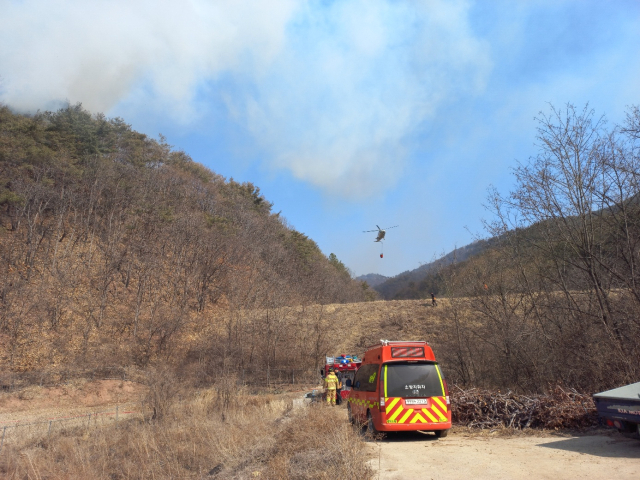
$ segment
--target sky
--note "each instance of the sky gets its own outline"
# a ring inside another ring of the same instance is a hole
[[[371,273],[392,276],[410,270],[486,235],[481,222],[491,216],[484,206],[490,186],[506,194],[515,186],[511,168],[537,154],[535,116],[571,102],[580,109],[587,104],[599,115],[606,115],[610,126],[623,122],[628,106],[640,104],[640,0],[180,0],[0,0],[0,102],[21,113],[55,109],[80,102],[90,111],[124,119],[136,130],[155,138],[164,134],[168,143],[224,177],[255,184],[292,227],[314,239],[325,254],[335,253],[356,275]],[[374,243],[376,225],[391,228],[384,243]]]

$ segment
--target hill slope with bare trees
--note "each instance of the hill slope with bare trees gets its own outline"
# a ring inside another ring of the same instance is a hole
[[[538,133],[539,154],[514,170],[515,185],[511,193],[490,192],[489,205],[493,220],[487,224],[490,239],[478,253],[463,261],[454,261],[443,264],[417,285],[416,296],[428,296],[429,286],[451,300],[447,321],[449,370],[461,384],[482,385],[540,391],[557,382],[591,392],[640,381],[640,244],[640,109],[630,107],[625,124],[611,128],[588,107],[580,110],[568,105],[540,115]]]
[[[187,355],[195,338],[222,338],[222,358],[243,358],[247,364],[267,364],[278,356],[283,342],[306,342],[310,334],[301,327],[293,333],[279,313],[284,306],[356,301],[366,298],[361,284],[352,280],[346,267],[333,254],[328,259],[310,238],[290,227],[254,185],[227,180],[191,160],[187,154],[132,130],[123,120],[93,116],[79,105],[31,116],[16,114],[2,106],[0,113],[0,372],[57,372],[79,368],[143,366],[160,356],[177,361]],[[252,323],[239,324],[234,312],[259,309],[266,314]]]
[[[187,377],[206,384],[226,374],[264,383],[303,376],[312,379],[324,355],[359,349],[382,338],[425,338],[434,344],[450,378],[457,384],[542,392],[558,382],[588,392],[640,380],[637,360],[640,356],[640,206],[637,201],[640,182],[640,110],[631,107],[626,124],[610,130],[588,110],[579,111],[570,105],[540,118],[540,154],[515,170],[516,189],[508,196],[492,195],[494,222],[488,225],[492,236],[478,253],[460,262],[455,258],[440,264],[430,278],[438,283],[440,306],[433,308],[423,301],[352,303],[373,298],[372,292],[351,279],[347,268],[333,254],[326,258],[311,239],[287,226],[255,186],[225,180],[165,144],[136,133],[120,120],[93,117],[78,106],[30,117],[0,110],[1,213],[0,250],[3,271],[0,302],[0,365],[5,373],[67,376],[74,369],[145,367],[158,359],[190,373]]]

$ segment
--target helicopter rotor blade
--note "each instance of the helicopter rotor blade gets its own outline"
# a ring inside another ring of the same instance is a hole
[[[384,229],[382,230],[387,230],[391,228],[395,228],[399,226],[400,225],[394,225],[396,226],[388,227],[387,227]]]
[[[378,232],[378,230],[372,230],[368,231],[363,231],[363,233],[365,233]]]

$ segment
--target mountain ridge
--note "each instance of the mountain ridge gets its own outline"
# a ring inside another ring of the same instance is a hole
[[[428,298],[432,292],[437,295],[443,291],[443,287],[435,277],[438,271],[444,267],[465,261],[474,256],[479,255],[496,244],[499,240],[494,237],[487,239],[480,239],[461,247],[457,248],[435,260],[421,265],[415,269],[402,272],[392,277],[386,277],[376,274],[367,274],[356,277],[356,280],[367,282],[371,288],[375,290],[384,300],[403,300]],[[370,278],[374,283],[369,283]]]

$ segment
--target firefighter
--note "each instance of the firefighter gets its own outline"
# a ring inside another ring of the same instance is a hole
[[[336,403],[337,405],[341,405],[342,401],[341,390],[342,392],[343,384],[343,373],[339,371],[336,374],[338,381],[338,383],[336,393]]]
[[[338,379],[334,372],[334,368],[330,366],[328,375],[324,379],[326,394],[327,405],[331,404],[332,406],[336,406],[336,394],[339,383]]]

